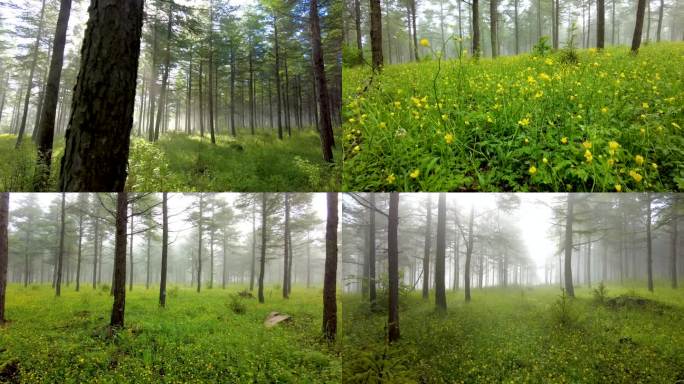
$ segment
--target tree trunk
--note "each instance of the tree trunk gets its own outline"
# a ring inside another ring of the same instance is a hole
[[[123,190],[127,174],[127,163],[133,118],[143,10],[143,0],[93,0],[89,10],[90,16],[84,37],[80,69],[73,96],[71,117],[66,135],[65,154],[62,161],[60,177],[60,190],[67,191],[110,192]]]
[[[566,294],[570,297],[575,297],[574,292],[572,273],[572,267],[571,263],[572,261],[573,239],[573,225],[574,215],[573,211],[574,207],[574,195],[570,192],[567,196],[567,206],[565,232],[565,244],[564,277]]]
[[[162,192],[162,238],[161,267],[160,290],[159,304],[164,309],[166,302],[167,267],[168,261],[168,196],[167,192]]]
[[[497,28],[497,21],[498,17],[497,12],[497,0],[490,0],[490,33],[491,41],[492,57],[495,58],[498,56],[498,49]]]
[[[375,209],[376,209],[375,202],[375,193],[370,193],[369,196],[370,203],[369,234],[369,252],[368,256],[369,274],[368,278],[369,280],[369,299],[372,307],[374,307],[377,299],[376,288],[376,243],[375,239],[376,231],[375,218],[376,214]]]
[[[23,111],[17,139],[15,149],[17,149],[21,146],[26,127],[28,114],[29,104],[32,89],[34,85],[33,80],[38,59],[38,56],[40,48],[40,43],[44,26],[44,19],[46,3],[46,0],[42,0],[42,3],[39,20],[38,30],[35,43],[33,50],[29,73],[28,83],[26,91]]]
[[[359,58],[359,62],[363,62],[364,57],[363,56],[362,36],[361,29],[361,19],[360,0],[354,0],[354,17],[355,21],[356,41]]]
[[[398,192],[391,192],[390,197],[388,223],[388,277],[389,281],[388,314],[388,341],[391,343],[398,340],[400,336],[398,304],[399,296],[399,282],[398,259],[398,224],[399,218],[398,214],[399,196]]]
[[[167,15],[168,19],[167,24],[166,47],[164,62],[164,71],[162,77],[161,93],[160,93],[158,109],[154,131],[153,141],[157,141],[159,139],[161,122],[162,122],[163,108],[166,102],[170,64],[170,43],[172,31],[172,20],[173,16],[170,2]]]
[[[411,23],[413,31],[413,40],[415,61],[418,62],[419,60],[418,48],[418,44],[416,24],[416,0],[409,0],[409,3],[411,7]]]
[[[446,299],[445,276],[446,242],[446,194],[441,192],[439,196],[438,209],[436,254],[435,263],[435,296],[437,309],[446,310],[447,306]]]
[[[336,192],[327,192],[327,213],[326,236],[326,252],[324,282],[323,295],[324,296],[323,303],[324,307],[323,312],[323,333],[328,341],[334,341],[336,336],[337,320],[336,284],[338,257],[337,231],[338,227],[338,196]]]
[[[605,33],[605,0],[597,0],[597,49],[604,49]]]
[[[62,193],[61,209],[60,230],[60,235],[56,269],[56,278],[55,282],[56,296],[59,297],[61,293],[62,270],[64,254],[64,246],[66,221],[65,216],[65,204],[66,194]]]
[[[147,135],[150,142],[154,141],[155,119],[155,109],[157,93],[159,91],[157,83],[158,73],[158,35],[157,20],[155,19],[152,24],[153,33],[152,54],[152,61],[150,71],[151,75],[150,80],[148,115],[149,120],[147,126]],[[163,101],[159,100],[159,105],[161,105]]]
[[[429,299],[430,279],[430,253],[432,229],[431,226],[432,200],[431,195],[428,194],[427,206],[426,213],[426,227],[424,241],[423,273],[422,295],[423,299]]]
[[[480,53],[480,42],[479,19],[479,0],[472,0],[472,21],[471,26],[473,31],[472,48],[472,55],[475,57],[479,57]]]
[[[131,204],[130,230],[129,259],[130,268],[129,266],[130,273],[129,282],[129,291],[132,291],[133,287],[134,265],[134,256],[133,252],[134,238],[134,231],[133,208],[133,204]]]
[[[379,70],[383,64],[382,41],[381,9],[380,0],[370,0],[370,34],[371,40],[372,62],[372,66],[373,70]]]
[[[151,254],[151,237],[152,237],[151,233],[148,233],[147,238],[147,243],[146,264],[146,289],[149,289],[150,285],[151,272],[150,268]]]
[[[9,203],[10,195],[7,191],[0,193],[0,326],[4,324],[7,320],[5,317],[5,301],[7,282],[8,256],[8,229]]]
[[[672,218],[673,222],[672,226],[671,243],[671,261],[670,265],[671,275],[671,286],[674,290],[678,288],[678,280],[677,282],[678,274],[677,258],[678,232],[678,218],[676,215]]]
[[[236,137],[235,116],[235,82],[237,67],[236,69],[234,47],[231,46],[230,51],[230,66],[231,70],[230,77],[230,119],[231,133],[233,137]]]
[[[288,277],[289,271],[289,246],[290,248],[289,239],[289,233],[290,209],[289,194],[285,192],[285,207],[284,230],[284,256],[283,277],[283,281],[282,292],[283,298],[288,299],[288,285],[289,281]],[[317,1],[312,1],[313,4]]]
[[[45,91],[39,126],[36,138],[38,150],[36,172],[34,178],[34,190],[38,192],[46,190],[48,186],[52,155],[52,151],[55,127],[55,122],[61,74],[63,63],[64,50],[69,19],[71,8],[71,0],[61,0],[60,7],[54,39],[53,45],[53,49]]]
[[[278,133],[278,137],[281,141],[283,138],[282,113],[282,99],[281,90],[280,67],[280,60],[278,30],[278,20],[274,11],[273,15],[274,37],[275,61],[275,73],[277,96],[277,111]]]
[[[203,222],[204,196],[201,192],[198,197],[200,197],[199,204],[198,242],[198,258],[197,281],[197,290],[198,294],[201,290],[202,272],[202,248]]]
[[[100,240],[99,237],[99,218],[93,218],[94,222],[94,247],[93,252],[94,250],[93,261],[93,271],[92,284],[94,291],[97,287],[97,283],[98,263],[99,258],[98,255],[99,247],[98,245]]]
[[[519,54],[520,50],[519,41],[519,0],[513,0],[514,2],[514,25],[515,47],[515,55]],[[554,1],[556,0],[551,0]]]
[[[459,288],[459,282],[460,278],[459,273],[459,262],[460,264],[459,245],[458,226],[456,226],[454,234],[454,266],[453,287],[453,291],[457,291]]]
[[[83,230],[84,214],[80,212],[79,219],[79,232],[78,243],[77,260],[76,281],[76,285],[75,290],[78,292],[80,289],[81,262],[82,258],[82,248]],[[83,208],[81,205],[79,208]],[[86,195],[81,195],[84,196]]]
[[[128,209],[128,197],[127,192],[118,192],[117,197],[116,224],[115,246],[114,275],[113,287],[114,301],[112,309],[110,325],[113,328],[121,328],[124,326],[126,271],[126,246],[127,238],[126,233]]]
[[[324,161],[329,162],[333,162],[333,155],[332,148],[334,144],[330,107],[330,101],[326,76],[322,49],[318,10],[317,4],[319,0],[312,0],[310,3],[310,14],[314,68],[314,72],[316,83],[318,89],[317,96],[318,105],[320,110],[320,137]]]
[[[471,206],[468,229],[469,228],[468,240],[466,246],[466,255],[464,277],[464,281],[465,301],[470,303],[471,299],[471,263],[473,247],[473,239],[474,235],[473,231],[474,211],[474,207]]]
[[[587,251],[587,255],[585,267],[585,271],[586,275],[585,279],[587,283],[588,288],[591,288],[591,255],[592,247],[591,236],[589,236],[588,239]]]
[[[656,42],[660,42],[661,38],[662,24],[663,20],[664,4],[664,0],[660,0],[660,4],[658,16],[658,20],[656,36]]]
[[[256,251],[256,201],[254,201],[252,208],[252,254],[250,270],[250,291],[253,291],[255,278]]]
[[[264,303],[264,282],[265,266],[266,256],[267,234],[267,198],[265,193],[261,193],[262,200],[261,203],[261,236],[260,265],[260,269],[258,281],[258,297],[259,303]]]
[[[214,83],[213,78],[214,74],[213,65],[213,1],[210,1],[210,21],[209,44],[209,60],[208,64],[209,78],[208,88],[209,110],[209,125],[211,141],[212,144],[216,144],[215,134],[214,119],[214,104],[213,89]]]
[[[636,20],[634,32],[632,41],[631,50],[632,54],[637,54],[640,47],[642,37],[643,29],[643,24],[646,4],[646,0],[638,0],[637,7]]]

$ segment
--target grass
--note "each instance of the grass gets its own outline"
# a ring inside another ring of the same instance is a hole
[[[290,300],[282,300],[277,289],[267,288],[265,304],[258,304],[257,299],[244,299],[245,314],[233,313],[230,294],[237,292],[238,288],[205,290],[199,294],[188,288],[170,288],[166,310],[158,307],[158,290],[135,286],[133,292],[127,292],[126,329],[109,338],[106,330],[111,310],[112,301],[107,287],[94,291],[89,287],[83,287],[80,293],[74,292],[73,286],[64,289],[62,298],[55,298],[52,290],[45,286],[22,287],[10,284],[7,294],[7,316],[12,320],[9,325],[0,329],[0,366],[18,366],[20,383],[60,383],[83,382],[114,383],[128,382],[145,383],[173,382],[290,383],[339,383],[341,361],[334,346],[329,347],[321,338],[322,294],[319,289],[294,288]],[[294,317],[292,322],[267,329],[261,324],[270,311],[284,312]]]
[[[283,191],[326,191],[339,189],[339,181],[341,150],[335,153],[337,163],[333,165],[327,164],[322,160],[319,135],[314,130],[293,132],[293,136],[281,141],[271,134],[242,135],[235,139],[229,136],[217,136],[217,146],[212,145],[207,135],[203,140],[198,136],[189,136],[178,134],[166,134],[158,143],[150,143],[142,139],[133,138],[129,158],[129,176],[126,188],[132,191],[154,192],[165,191],[230,191],[234,192]],[[0,135],[0,190],[13,191],[31,191],[35,159],[35,147],[29,140],[18,150],[14,150],[15,135]],[[51,176],[51,189],[56,190],[60,164],[64,143],[61,139],[56,145],[56,155]]]
[[[386,66],[380,74],[372,76],[369,68],[344,68],[343,73],[344,162],[343,190],[456,191],[674,191],[684,189],[684,77],[681,70],[684,65],[684,42],[654,44],[643,47],[635,58],[626,47],[579,51],[579,63],[564,63],[562,52],[542,56],[524,55],[476,60],[467,58],[437,61],[437,53],[421,62]]]
[[[578,288],[576,300],[568,299],[563,308],[559,288],[474,289],[472,303],[465,304],[462,291],[448,294],[448,311],[444,314],[435,311],[433,291],[429,301],[424,301],[416,292],[404,299],[400,311],[401,340],[388,348],[384,341],[386,313],[371,311],[358,295],[343,295],[344,313],[344,382],[355,383],[371,377],[377,383],[543,383],[647,383],[673,383],[684,378],[684,291],[657,287],[654,295],[641,288],[608,286],[608,301],[601,305],[594,298],[590,289]],[[611,305],[610,299],[625,294],[652,299],[643,305]]]

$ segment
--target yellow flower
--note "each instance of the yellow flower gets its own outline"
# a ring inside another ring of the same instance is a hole
[[[593,158],[592,152],[587,149],[584,154],[584,156],[587,162],[590,163],[592,162]]]
[[[635,161],[640,167],[644,162],[644,158],[640,155],[636,155],[635,157]]]
[[[355,123],[356,120],[353,118],[351,118],[347,121],[349,121],[349,123]]]
[[[530,166],[530,167],[528,171],[530,175],[532,175],[536,174],[537,170],[537,168],[534,165]]]
[[[589,141],[584,141],[582,144],[585,149],[589,149],[592,148],[592,143]]]
[[[379,128],[384,129],[387,127],[385,122],[381,122],[379,125]]]
[[[539,78],[545,81],[550,81],[551,79],[551,77],[547,74],[543,72],[539,74]]]
[[[638,184],[642,179],[643,178],[640,174],[633,170],[632,169],[629,173],[629,174]]]
[[[443,121],[447,121],[448,120],[448,116],[447,114],[443,114],[441,117]]]
[[[429,47],[430,45],[430,43],[428,39],[424,38],[422,39],[421,39],[419,43],[420,43],[421,46],[425,47]]]
[[[543,96],[543,94],[544,94],[542,90],[540,90],[535,94],[535,98],[539,98]]]
[[[388,184],[394,184],[394,183],[396,179],[395,175],[393,173],[388,176],[387,176],[386,180]]]
[[[550,58],[546,58],[545,60],[545,64],[548,65],[553,65],[554,63],[552,59]]]
[[[449,133],[447,133],[444,137],[444,139],[447,144],[451,144],[454,140],[454,138],[453,134]]]
[[[606,113],[608,112],[608,108],[607,107],[603,107],[602,109],[601,107],[601,112],[605,114]]]
[[[567,144],[568,143],[568,139],[567,137],[563,137],[561,140],[562,145],[563,144]]]
[[[420,175],[420,171],[419,169],[415,169],[415,170],[411,172],[409,176],[414,179],[415,179]]]
[[[613,151],[617,150],[618,149],[620,145],[615,141],[610,141],[608,144],[610,150]]]
[[[609,166],[613,166],[615,161],[613,161],[615,160],[611,158],[607,160],[607,162]]]
[[[518,123],[519,125],[524,126],[528,126],[530,123],[530,119],[528,118],[524,118],[518,121]]]
[[[394,104],[395,107],[397,108],[401,108],[401,102],[399,101],[395,101]]]
[[[545,157],[543,157],[542,161],[544,164],[548,164],[548,159]]]
[[[358,145],[356,145],[353,149],[354,152],[359,152],[360,150],[360,146]]]
[[[651,165],[654,170],[657,170],[658,168],[657,164],[656,163],[652,163]]]
[[[616,191],[619,192],[621,192],[622,188],[623,187],[619,184],[615,184],[615,186],[614,186]]]
[[[643,102],[642,104],[642,108],[644,109],[648,109],[649,108],[649,104],[647,102]]]

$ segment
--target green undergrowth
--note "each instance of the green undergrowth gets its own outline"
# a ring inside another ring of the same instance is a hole
[[[234,137],[217,135],[217,144],[212,146],[208,134],[203,138],[178,134],[166,134],[155,144],[139,138],[132,138],[129,159],[129,176],[127,180],[127,189],[132,191],[157,192],[162,191],[247,192],[270,191],[328,191],[339,190],[341,166],[341,150],[334,152],[335,164],[328,164],[323,161],[318,133],[312,130],[293,131],[292,136],[279,141],[275,135],[262,133],[253,136],[245,134]],[[35,146],[29,140],[18,150],[13,149],[17,137],[11,135],[0,135],[0,190],[13,191],[31,191],[35,164]],[[50,190],[56,190],[60,164],[64,144],[63,140],[58,140],[51,175]]]
[[[684,189],[684,71],[684,42],[651,44],[642,48],[637,56],[630,55],[627,47],[608,48],[604,51],[580,50],[577,62],[568,63],[562,52],[535,56],[530,54],[477,60],[468,57],[437,61],[438,51],[420,62],[385,66],[380,74],[373,75],[368,67],[343,68],[344,167],[343,190],[454,191],[642,191],[646,190],[675,191]]]
[[[564,297],[558,288],[473,289],[471,304],[464,303],[463,291],[448,293],[448,311],[444,314],[435,311],[433,291],[429,300],[423,300],[417,292],[404,298],[400,313],[401,340],[388,347],[385,342],[386,312],[370,311],[367,304],[355,295],[343,295],[344,315],[344,382],[351,383],[583,383],[674,383],[684,379],[684,307],[684,291],[665,288],[665,282],[651,294],[646,289],[608,286],[604,301],[599,300],[591,288],[579,287],[575,299]]]
[[[127,292],[125,329],[112,335],[107,326],[112,304],[108,286],[94,290],[85,284],[78,294],[72,287],[64,287],[62,297],[57,299],[49,286],[32,286],[25,288],[12,284],[7,291],[7,317],[12,321],[0,330],[0,382],[13,380],[23,383],[62,383],[85,382],[111,383],[208,382],[245,383],[338,383],[341,373],[341,360],[335,346],[329,346],[321,337],[322,295],[320,289],[293,288],[290,300],[282,299],[277,289],[266,288],[266,304],[259,304],[255,298],[235,298],[238,288],[223,289],[206,289],[198,294],[194,289],[170,287],[166,310],[158,307],[158,288],[145,290],[144,286],[135,286],[133,292]],[[293,320],[270,329],[263,327],[263,321],[272,310],[292,315]],[[237,299],[243,311],[233,310]]]

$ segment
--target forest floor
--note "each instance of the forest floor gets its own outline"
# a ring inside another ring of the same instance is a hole
[[[435,312],[434,291],[430,292],[430,300],[423,300],[417,291],[400,298],[400,341],[387,348],[385,343],[386,313],[384,308],[371,313],[367,302],[362,302],[359,295],[347,295],[342,298],[344,309],[344,382],[431,383],[658,383],[676,383],[684,379],[684,289],[672,290],[665,281],[656,283],[655,294],[641,288],[645,282],[634,288],[609,286],[603,303],[595,298],[592,290],[581,286],[576,292],[577,299],[562,300],[559,288],[472,289],[472,303],[464,303],[463,290],[447,293],[448,309],[446,313]],[[378,381],[363,381],[363,377],[386,378]]]
[[[7,316],[12,323],[0,329],[0,382],[5,382],[8,374],[18,369],[18,382],[39,383],[99,382],[103,383],[214,382],[237,383],[288,383],[292,382],[327,383],[339,382],[341,367],[339,352],[322,340],[321,332],[322,300],[319,289],[294,288],[290,300],[283,300],[278,289],[266,287],[266,304],[258,304],[257,299],[241,299],[245,312],[241,314],[235,313],[230,294],[235,294],[239,289],[205,289],[200,294],[189,288],[170,288],[166,310],[158,307],[158,287],[146,291],[144,286],[134,286],[133,292],[127,292],[125,330],[109,337],[107,330],[112,302],[107,285],[95,290],[85,283],[79,292],[74,292],[74,286],[64,287],[61,298],[56,298],[50,286],[31,286],[27,288],[10,284],[7,294]],[[293,320],[270,329],[264,328],[263,321],[272,310],[292,315]]]
[[[292,136],[281,141],[271,134],[241,135],[236,139],[229,136],[217,135],[217,145],[212,145],[209,137],[189,136],[181,134],[166,134],[155,144],[139,138],[132,139],[129,160],[129,176],[126,188],[133,191],[202,191],[206,192],[219,191],[244,192],[267,191],[282,191],[297,192],[339,190],[341,166],[341,150],[335,150],[334,155],[336,163],[332,165],[323,162],[318,132],[311,130],[300,132],[293,131]],[[0,190],[19,191],[31,190],[36,148],[29,140],[18,151],[14,150],[15,135],[0,135]],[[64,143],[62,139],[56,143],[51,179],[52,190],[56,190],[59,169]]]
[[[380,74],[373,75],[369,68],[344,68],[343,73],[344,165],[342,190],[457,191],[632,191],[655,190],[676,191],[684,188],[684,80],[681,69],[684,65],[684,42],[652,44],[642,47],[637,56],[631,55],[627,47],[617,47],[599,51],[593,49],[577,51],[577,63],[566,50],[542,55],[529,54],[477,60],[468,57],[438,61],[436,52],[420,62],[386,66]]]

